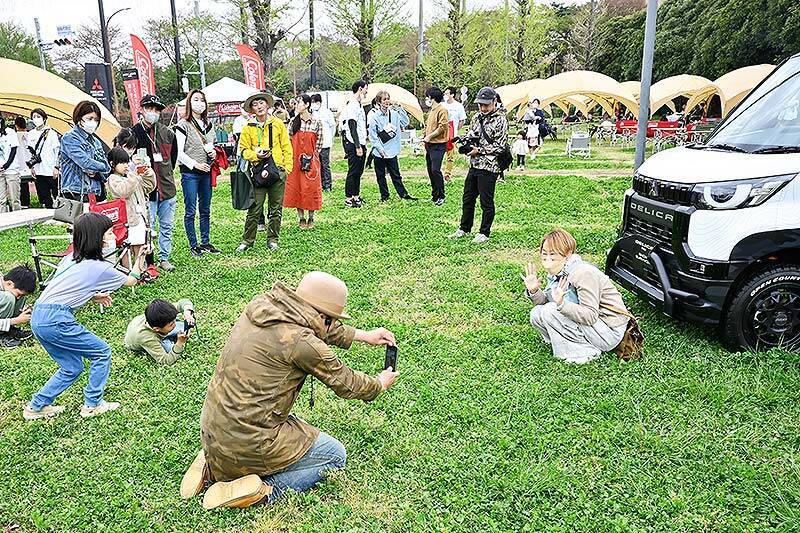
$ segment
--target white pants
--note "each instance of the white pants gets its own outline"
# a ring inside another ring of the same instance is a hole
[[[19,210],[21,209],[20,200],[20,184],[21,182],[19,173],[15,171],[9,172],[0,172],[0,213]]]
[[[561,313],[553,301],[543,305],[538,305],[531,310],[530,317],[531,325],[540,332],[545,342],[552,345],[554,356],[569,362],[581,364],[586,363],[597,357],[603,352],[612,350],[622,341],[627,325],[611,328],[600,319],[593,325],[580,324],[572,320]]]

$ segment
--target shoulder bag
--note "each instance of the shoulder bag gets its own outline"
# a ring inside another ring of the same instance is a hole
[[[637,360],[641,359],[643,352],[643,346],[645,338],[639,326],[637,319],[629,312],[612,306],[601,304],[601,307],[629,318],[623,338],[619,344],[613,351],[621,359],[627,361]]]
[[[501,172],[507,170],[511,165],[513,161],[513,156],[507,143],[505,143],[501,152],[496,156],[496,160]],[[494,142],[488,135],[485,130],[483,124],[483,117],[479,115],[478,120],[481,133],[486,141],[490,144]]]
[[[273,126],[270,122],[268,125],[268,141],[270,153],[266,158],[262,159],[251,168],[253,186],[260,188],[268,188],[275,184],[281,180],[281,174],[279,169],[276,164],[272,155],[273,143]],[[258,138],[258,146],[260,149],[263,130],[260,130]]]

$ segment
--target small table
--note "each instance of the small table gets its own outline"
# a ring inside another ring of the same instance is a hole
[[[53,219],[54,209],[34,208],[30,209],[25,209],[4,213],[0,213],[0,232],[19,227],[27,226]]]

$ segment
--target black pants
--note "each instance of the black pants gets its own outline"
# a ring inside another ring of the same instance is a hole
[[[57,195],[57,180],[51,176],[41,176],[37,175],[35,179],[35,186],[40,205],[48,209],[52,209],[54,200]]]
[[[360,190],[361,178],[364,172],[366,156],[366,148],[362,146],[362,155],[358,156],[356,153],[357,146],[351,142],[344,140],[345,153],[348,167],[345,184],[345,196],[348,198],[355,197],[360,195]]]
[[[330,148],[323,148],[320,152],[321,173],[322,189],[324,191],[328,191],[332,190],[332,177],[330,165]]]
[[[470,167],[465,180],[462,202],[462,215],[460,229],[465,232],[471,232],[474,218],[476,200],[479,196],[482,213],[480,229],[480,233],[488,237],[490,233],[495,214],[494,198],[496,182],[499,174],[484,170]]]
[[[386,175],[387,169],[394,187],[399,197],[404,198],[408,196],[408,192],[404,186],[400,172],[398,158],[396,157],[383,159],[385,158],[374,157],[374,165],[376,177],[380,191],[381,199],[388,199],[390,195],[386,179]]]
[[[523,154],[519,154],[516,156],[517,162],[517,166],[524,167],[525,163],[525,155]]]
[[[445,192],[444,177],[442,171],[442,165],[446,150],[446,143],[428,143],[426,149],[426,160],[427,172],[431,183],[432,191],[432,200],[445,199]]]

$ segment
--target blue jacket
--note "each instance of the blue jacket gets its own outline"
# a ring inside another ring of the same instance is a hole
[[[368,134],[372,147],[372,152],[374,157],[381,157],[380,150],[382,149],[385,154],[385,158],[390,159],[398,156],[401,150],[401,131],[409,125],[409,118],[407,112],[401,107],[391,108],[385,114],[377,107],[371,114],[368,126]],[[383,130],[385,126],[389,123],[390,117],[396,133],[395,137],[385,143],[381,141],[378,132]]]
[[[77,194],[87,194],[91,193],[100,194],[101,190],[101,183],[105,182],[111,171],[102,143],[95,135],[90,135],[78,126],[74,127],[62,137],[59,155],[61,189]],[[85,172],[96,172],[94,177],[90,178]]]

